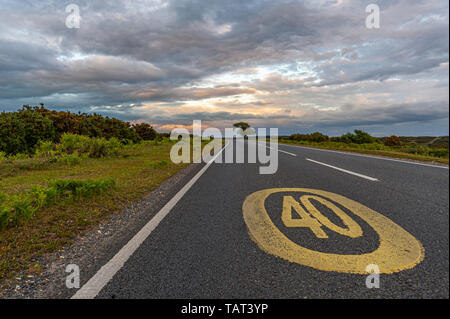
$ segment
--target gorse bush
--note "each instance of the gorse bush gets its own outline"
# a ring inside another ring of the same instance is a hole
[[[80,198],[94,195],[98,195],[114,187],[116,182],[112,179],[95,180],[89,179],[84,180],[64,179],[50,180],[47,187],[37,185],[33,186],[30,191],[19,194],[9,195],[0,193],[0,229],[14,226],[27,221],[40,209],[48,205],[53,204],[58,199],[67,198],[71,199],[76,198]]]
[[[105,117],[98,114],[92,114],[51,111],[42,106],[36,107],[25,106],[20,110],[16,112],[2,112],[0,115],[0,151],[5,152],[6,155],[25,154],[33,154],[41,141],[50,141],[55,143],[59,143],[63,136],[68,133],[80,136],[85,136],[91,138],[102,138],[106,140],[114,138],[122,142],[122,144],[138,143],[144,139],[154,139],[157,135],[156,131],[148,124],[138,124],[134,125],[114,118]],[[100,142],[97,146],[101,149],[103,147]]]
[[[33,154],[36,144],[41,140],[54,140],[56,136],[55,128],[52,121],[47,117],[37,112],[33,109],[29,107],[24,107],[23,109],[12,113],[2,112],[0,115],[0,150],[6,153],[7,155],[21,153]]]
[[[135,130],[139,137],[143,139],[144,140],[154,140],[158,135],[158,134],[149,124],[145,123],[139,123],[141,124],[137,124],[133,125],[134,130]]]
[[[65,133],[70,133],[78,135],[83,135],[91,137],[103,137],[107,139],[114,137],[121,139],[130,140],[137,144],[141,139],[128,121],[126,122],[113,118],[106,117],[99,114],[73,113],[66,111],[60,111],[48,110],[41,105],[41,107],[34,107],[33,110],[38,113],[49,118],[53,123],[55,129],[56,141]]]

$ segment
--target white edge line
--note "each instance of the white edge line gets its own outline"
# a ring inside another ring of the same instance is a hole
[[[371,177],[361,174],[357,173],[347,170],[337,167],[327,164],[320,162],[307,158],[306,159],[306,160],[312,162],[325,166],[347,173],[353,175],[366,179],[372,181],[380,181],[376,178]]]
[[[288,146],[292,147],[303,148],[311,150],[321,151],[328,152],[337,153],[352,156],[356,156],[369,158],[383,160],[398,162],[402,163],[411,164],[430,167],[445,169],[449,170],[449,167],[423,163],[421,163],[396,159],[377,156],[367,155],[342,151],[331,150],[316,148],[304,146],[287,144],[283,143],[279,143],[279,145]]]
[[[144,227],[123,247],[122,247],[118,253],[107,263],[98,270],[97,273],[74,294],[71,299],[94,299],[113,277],[123,266],[129,258],[146,239],[184,195],[194,184],[228,145],[228,143],[188,182]]]

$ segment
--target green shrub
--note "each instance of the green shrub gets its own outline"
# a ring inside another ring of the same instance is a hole
[[[86,154],[90,157],[96,158],[103,157],[110,155],[119,155],[120,151],[123,147],[122,143],[118,139],[113,137],[108,140],[104,138],[92,138],[85,136],[68,133],[64,133],[61,138],[61,142],[58,149],[62,152],[69,154],[77,153],[79,155]]]
[[[0,192],[0,229],[11,226],[17,225],[22,222],[26,222],[40,209],[55,202],[59,198],[69,197],[70,198],[78,198],[101,194],[116,185],[114,179],[96,180],[89,179],[85,180],[63,179],[50,180],[47,188],[40,185],[36,185],[32,186],[30,191],[13,195],[7,195]]]
[[[4,194],[1,195],[0,210],[0,229],[6,227],[18,224],[23,221],[28,221],[34,214],[38,208],[33,205],[33,200],[30,194],[26,193],[9,196]]]
[[[40,141],[46,141],[59,142],[65,133],[90,137],[107,139],[116,138],[121,141],[129,141],[137,143],[143,140],[138,134],[135,127],[129,123],[116,119],[102,116],[98,114],[76,114],[68,112],[64,112],[50,111],[42,106],[36,107],[25,106],[20,110],[16,112],[2,112],[0,115],[0,151],[5,152],[7,156],[19,153],[28,154],[34,154],[37,146]],[[157,132],[147,124],[138,125],[138,131],[147,139],[153,139]],[[68,151],[72,148],[67,139],[64,144]]]
[[[350,144],[352,143],[357,144],[368,144],[373,143],[377,141],[377,139],[366,132],[365,132],[361,130],[354,130],[354,133],[347,133],[339,137],[333,137],[332,136],[331,141],[336,142],[338,142]]]
[[[32,186],[31,191],[32,197],[35,199],[36,205],[39,209],[40,208],[44,207],[47,203],[49,199],[46,192],[46,188],[43,187],[39,185],[34,185],[36,186]]]
[[[17,153],[8,157],[10,158],[8,159],[15,160],[22,160],[30,158],[30,155],[22,153]]]
[[[59,150],[68,154],[72,154],[75,150],[77,150],[80,145],[79,136],[74,134],[68,133],[64,133],[61,138],[60,141]]]
[[[119,139],[113,137],[106,141],[107,151],[108,149],[108,155],[118,156],[120,152],[120,151],[123,147],[122,143],[119,140]]]
[[[22,221],[28,221],[34,214],[37,211],[38,207],[34,206],[32,198],[27,194],[19,195],[13,195],[11,199],[11,205],[16,213],[13,216],[14,223],[17,224]]]
[[[153,140],[158,136],[157,132],[153,129],[153,127],[146,123],[142,123],[138,124],[134,124],[133,127],[133,128],[139,137],[144,140]]]
[[[35,156],[39,158],[46,157],[50,157],[54,155],[54,151],[53,153],[54,148],[54,144],[50,141],[40,141],[37,147],[35,152]]]
[[[53,188],[56,190],[57,194],[62,195],[68,192],[75,196],[83,196],[100,194],[105,191],[114,186],[116,182],[112,179],[100,180],[95,180],[89,179],[85,180],[63,179],[58,179],[49,181],[49,188]]]
[[[79,154],[87,153],[90,149],[92,139],[86,136],[69,133],[64,133],[61,137],[60,144],[58,148],[60,151],[69,154],[76,152]]]
[[[97,158],[109,156],[119,156],[123,150],[133,150],[137,148],[139,144],[134,144],[129,140],[123,140],[113,137],[108,140],[104,138],[91,138],[86,136],[69,133],[65,133],[61,137],[60,144],[55,144],[50,141],[39,141],[33,156],[35,158],[44,158],[46,162],[38,162],[33,160],[31,155],[22,153],[18,153],[7,156],[4,152],[0,152],[0,164],[4,159],[17,160],[31,159],[31,161],[23,162],[21,168],[35,168],[36,164],[42,166],[43,164],[56,163],[62,163],[69,166],[73,166],[81,163],[83,159],[88,157]],[[124,141],[128,144],[124,145],[121,141]]]
[[[97,195],[102,193],[114,186],[115,184],[114,180],[110,179],[108,180],[104,180],[96,181],[88,180],[83,183],[76,188],[75,191],[75,196],[81,197],[82,196],[86,196]]]
[[[80,164],[82,161],[82,157],[79,156],[78,153],[74,153],[72,154],[62,154],[55,160],[58,162],[63,163],[70,167]]]
[[[37,143],[41,140],[53,140],[55,137],[55,129],[51,120],[47,117],[34,111],[31,107],[25,106],[17,112],[2,112],[0,115],[0,151],[2,151],[9,155],[21,153],[33,154]]]
[[[94,138],[90,140],[89,145],[89,156],[93,158],[98,158],[103,157],[108,155],[108,146],[105,139],[103,138]]]

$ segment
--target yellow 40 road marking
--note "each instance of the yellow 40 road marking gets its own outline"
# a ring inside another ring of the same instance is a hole
[[[247,197],[243,204],[243,216],[251,237],[262,250],[286,260],[321,270],[351,273],[367,274],[366,267],[371,264],[377,264],[381,273],[392,273],[412,268],[424,259],[424,249],[420,242],[405,230],[386,217],[357,202],[337,194],[320,190],[301,188],[274,188],[255,192]],[[379,236],[379,247],[373,252],[357,255],[346,255],[320,252],[305,248],[295,243],[288,238],[274,225],[265,208],[265,201],[270,194],[288,192],[309,193],[300,197],[300,202],[305,206],[306,210],[291,196],[285,196],[283,200],[283,212],[281,218],[286,227],[308,227],[319,238],[329,238],[321,227],[325,227],[340,234],[353,238],[359,237],[363,235],[361,228],[354,220],[326,198],[338,203],[365,221]],[[334,224],[317,210],[311,202],[311,199],[318,201],[333,211],[342,221],[346,228],[340,227]],[[293,219],[291,212],[292,208],[302,219]]]

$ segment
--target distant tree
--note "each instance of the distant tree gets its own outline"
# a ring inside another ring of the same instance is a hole
[[[234,127],[239,128],[242,130],[242,134],[244,135],[244,138],[247,138],[247,135],[250,134],[254,134],[255,132],[256,131],[252,128],[251,128],[249,124],[245,122],[238,122],[233,124]]]
[[[234,123],[233,126],[237,128],[241,128],[244,131],[249,128],[250,128],[250,125],[248,123],[244,122],[237,122],[239,123]]]

